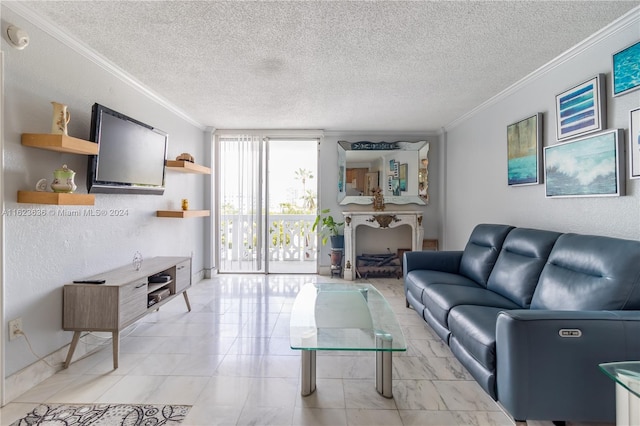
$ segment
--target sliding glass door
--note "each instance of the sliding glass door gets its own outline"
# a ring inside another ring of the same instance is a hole
[[[218,203],[218,230],[217,243],[219,248],[218,263],[220,273],[315,273],[317,269],[317,236],[310,230],[317,214],[317,159],[318,139],[288,138],[270,138],[264,135],[229,135],[219,134],[217,138],[219,156]]]
[[[268,209],[267,213],[268,235],[268,267],[270,273],[317,273],[317,257],[316,234],[311,231],[317,212],[317,155],[318,145],[317,140],[268,139],[267,144],[268,153],[267,182]]]

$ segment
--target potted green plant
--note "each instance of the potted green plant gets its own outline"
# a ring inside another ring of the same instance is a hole
[[[342,234],[344,222],[337,222],[330,213],[330,209],[323,209],[318,215],[315,220],[312,227],[312,231],[317,231],[321,239],[323,245],[327,243],[327,241],[331,240],[331,247],[335,249],[338,248],[344,248],[344,235]]]

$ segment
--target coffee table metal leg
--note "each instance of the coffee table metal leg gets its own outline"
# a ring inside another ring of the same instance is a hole
[[[301,350],[301,392],[302,396],[308,396],[316,390],[316,350]]]
[[[376,351],[376,391],[386,398],[392,398],[392,351],[386,350]],[[381,349],[392,348],[392,337],[390,334],[382,333],[376,333],[376,346]]]

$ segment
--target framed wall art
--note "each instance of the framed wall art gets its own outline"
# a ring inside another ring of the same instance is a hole
[[[605,78],[604,74],[600,74],[595,77],[580,84],[556,96],[556,116],[557,140],[563,140],[593,132],[599,131],[606,128],[606,107]]]
[[[542,128],[542,122],[543,116],[541,112],[534,115],[507,126],[508,185],[513,186],[537,184],[542,182],[542,137],[543,133]]]
[[[399,196],[400,194],[400,180],[392,176],[388,176],[388,191],[394,196]]]
[[[399,177],[399,169],[400,163],[393,159],[389,161],[389,175],[394,177],[394,179],[398,179]]]
[[[630,179],[636,179],[640,178],[640,107],[630,111],[629,140],[629,151],[628,155],[629,157]]]
[[[640,88],[640,41],[630,45],[612,55],[612,93],[614,97],[626,94]]]
[[[408,164],[406,163],[402,163],[399,167],[399,187],[400,191],[407,191],[407,182],[408,168]]]
[[[550,146],[544,148],[545,194],[547,198],[570,197],[616,196],[624,195],[625,175],[624,147],[623,145],[624,133],[623,129],[613,129],[570,141]]]

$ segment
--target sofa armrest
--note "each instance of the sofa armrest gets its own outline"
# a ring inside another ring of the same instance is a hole
[[[404,253],[403,262],[403,270],[405,275],[412,270],[420,269],[423,270],[430,270],[453,273],[458,273],[463,252],[461,251],[409,251]]]
[[[598,363],[640,359],[640,311],[562,311],[540,310],[512,310],[501,312],[498,316],[496,328],[497,394],[500,402],[515,419],[520,420],[615,421],[615,401],[614,382],[598,369]]]

